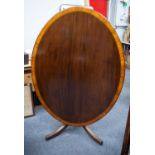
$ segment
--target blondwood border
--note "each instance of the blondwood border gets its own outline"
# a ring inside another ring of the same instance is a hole
[[[56,119],[63,123],[64,124],[72,126],[85,126],[89,124],[91,124],[97,121],[106,115],[111,109],[117,100],[122,89],[124,80],[125,72],[125,68],[124,55],[122,45],[117,34],[115,30],[111,25],[106,19],[104,16],[97,12],[93,10],[84,8],[82,7],[74,7],[62,11],[58,13],[48,21],[46,25],[44,26],[36,40],[33,50],[32,55],[32,79],[35,89],[37,95],[40,101],[43,106],[47,111],[50,114]],[[35,74],[35,64],[38,47],[43,36],[52,24],[58,19],[63,16],[73,12],[82,12],[90,14],[97,18],[100,21],[108,28],[112,35],[116,43],[116,45],[118,49],[120,60],[121,69],[120,72],[120,78],[118,87],[116,93],[111,101],[111,102],[108,107],[105,111],[95,118],[93,120],[82,123],[74,123],[66,121],[62,119],[58,116],[53,113],[51,109],[49,109],[47,105],[43,99],[38,88],[38,86]]]

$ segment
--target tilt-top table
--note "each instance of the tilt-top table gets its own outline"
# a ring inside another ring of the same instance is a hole
[[[76,126],[83,127],[94,140],[100,144],[102,144],[102,140],[95,135],[87,125],[94,123],[105,116],[111,109],[119,96],[123,85],[124,77],[124,56],[121,43],[115,31],[107,20],[100,14],[93,10],[80,7],[73,8],[70,8],[60,12],[50,19],[48,23],[44,26],[37,39],[34,46],[32,56],[32,78],[36,93],[43,106],[52,116],[63,124],[58,130],[46,136],[46,140],[54,137],[61,133],[67,126]]]

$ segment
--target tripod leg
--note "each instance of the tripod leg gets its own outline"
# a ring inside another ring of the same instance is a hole
[[[67,126],[68,125],[63,125],[61,126],[56,130],[53,132],[49,134],[45,137],[46,139],[47,140],[48,140],[57,136],[62,133],[62,132]]]
[[[98,137],[96,135],[88,126],[83,126],[83,127],[90,137],[99,144],[102,145],[103,143],[103,141]]]

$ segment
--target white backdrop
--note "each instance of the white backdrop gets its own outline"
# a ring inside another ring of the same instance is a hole
[[[84,0],[25,0],[24,3],[24,51],[26,51],[29,53],[31,53],[31,49],[32,51],[36,39],[39,33],[48,20],[55,14],[59,11],[59,8],[61,4],[67,4],[80,5],[84,6]]]

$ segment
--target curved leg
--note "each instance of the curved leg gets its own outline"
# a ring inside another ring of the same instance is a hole
[[[101,145],[103,144],[103,142],[100,138],[96,136],[94,132],[87,126],[83,126],[83,127],[90,137],[94,140]]]
[[[58,129],[53,132],[49,134],[45,137],[46,139],[47,140],[48,140],[57,136],[67,127],[67,125],[63,125],[58,128]]]

